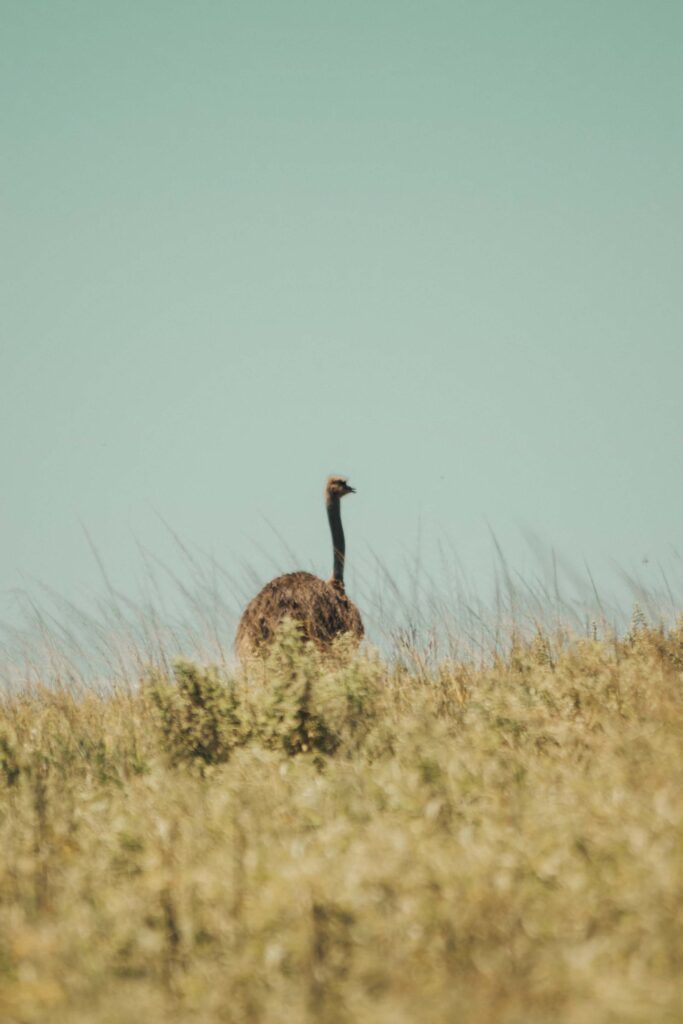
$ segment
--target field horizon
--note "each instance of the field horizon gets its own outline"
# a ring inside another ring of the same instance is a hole
[[[667,567],[657,562],[647,573],[613,564],[610,572],[575,563],[530,532],[523,533],[526,555],[513,562],[490,529],[488,574],[475,573],[446,538],[437,540],[428,552],[422,543],[405,549],[394,567],[371,552],[351,555],[346,589],[363,614],[368,643],[389,661],[416,653],[434,663],[445,657],[481,665],[505,652],[512,635],[529,640],[539,630],[602,639],[625,637],[635,615],[650,626],[669,628],[675,624],[683,604],[683,560],[673,546]],[[319,566],[304,562],[277,534],[277,547],[262,551],[259,563],[246,561],[227,568],[208,552],[187,542],[165,522],[165,555],[137,544],[139,563],[136,590],[123,590],[107,558],[84,527],[84,551],[97,571],[98,584],[71,596],[35,578],[5,593],[5,616],[0,618],[0,685],[7,692],[49,683],[98,688],[137,677],[144,665],[170,672],[175,658],[188,658],[232,671],[238,668],[233,643],[240,613],[268,579],[299,567],[321,575]]]

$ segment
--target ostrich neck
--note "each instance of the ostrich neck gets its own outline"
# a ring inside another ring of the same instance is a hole
[[[327,501],[327,509],[328,519],[332,536],[334,560],[332,581],[343,589],[344,585],[343,577],[345,554],[345,539],[341,521],[340,502],[338,498],[333,498]]]

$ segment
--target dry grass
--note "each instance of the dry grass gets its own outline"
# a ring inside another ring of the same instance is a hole
[[[576,639],[541,632],[485,665],[450,660],[428,665],[421,654],[390,664],[372,655],[322,663],[286,635],[269,662],[245,677],[181,662],[172,673],[159,663],[138,687],[131,679],[103,693],[61,685],[6,696],[0,715],[0,1020],[25,1024],[163,1022],[439,1022],[454,1020],[487,1024],[677,1022],[683,1019],[683,623],[666,633],[637,621],[625,641]]]

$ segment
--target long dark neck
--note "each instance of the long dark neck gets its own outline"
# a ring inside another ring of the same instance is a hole
[[[345,540],[341,521],[340,502],[339,497],[329,497],[327,501],[327,509],[328,519],[332,536],[334,558],[332,582],[344,589],[344,583],[343,577],[345,554]]]

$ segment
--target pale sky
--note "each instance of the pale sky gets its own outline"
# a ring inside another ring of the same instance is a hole
[[[525,562],[523,534],[531,531],[575,565],[640,567],[646,582],[660,564],[681,584],[683,537],[683,243],[683,4],[666,0],[347,2],[2,0],[0,41],[2,171],[0,588],[3,614],[11,616],[12,589],[37,579],[77,600],[97,589],[99,575],[82,528],[86,527],[117,586],[133,590],[141,570],[137,543],[174,562],[162,517],[188,545],[210,552],[231,573],[247,562],[264,582],[275,569],[306,568],[328,576],[331,556],[321,494],[327,473],[346,473],[359,492],[344,504],[350,584],[378,558],[397,572],[418,543],[430,572],[443,539],[477,580],[491,565],[490,526],[513,561]],[[273,530],[292,546],[295,565]]]

